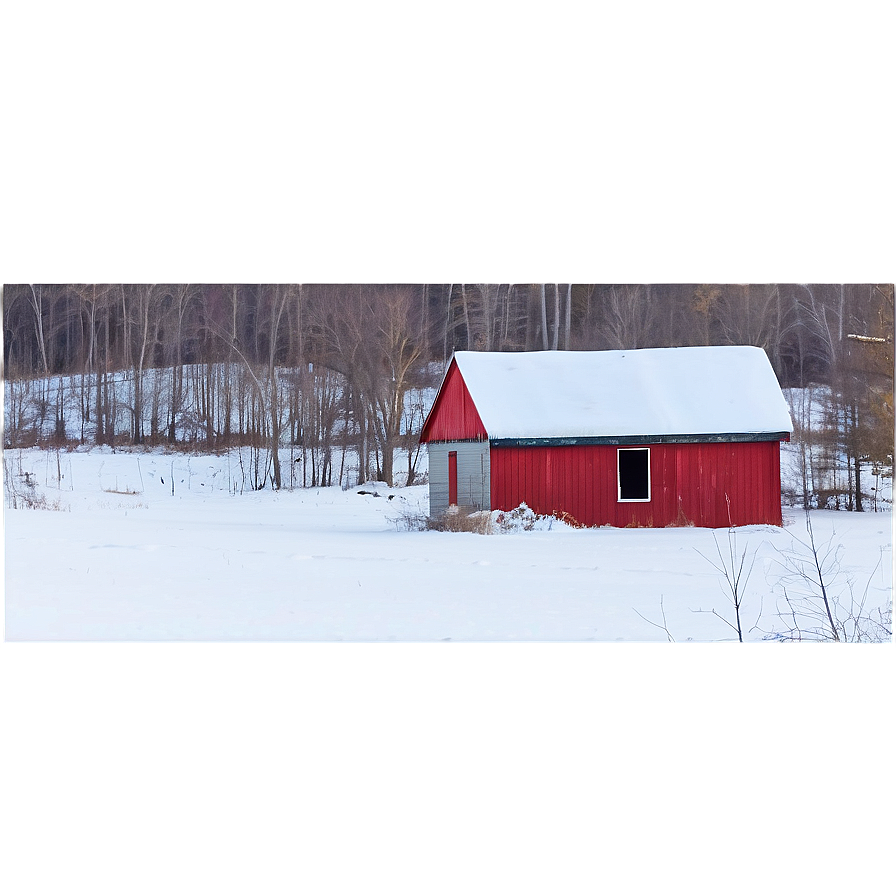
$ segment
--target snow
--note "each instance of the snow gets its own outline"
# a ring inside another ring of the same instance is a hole
[[[110,449],[64,452],[29,449],[5,452],[6,469],[22,490],[26,471],[39,503],[59,510],[5,508],[6,634],[7,640],[248,641],[667,641],[665,626],[676,641],[731,641],[733,631],[715,614],[734,619],[722,578],[708,560],[717,558],[715,540],[727,551],[727,531],[692,528],[576,530],[550,519],[528,524],[524,513],[496,534],[402,531],[402,519],[426,510],[427,486],[393,489],[380,482],[345,491],[339,487],[239,493],[237,456],[114,452]],[[839,588],[851,577],[857,594],[867,588],[869,609],[890,603],[892,588],[892,514],[812,512],[816,539],[842,545]],[[758,641],[784,626],[779,616],[782,553],[806,536],[802,513],[789,510],[784,528],[754,526],[737,529],[738,546],[757,556],[744,601],[749,640]]]
[[[748,346],[711,346],[591,352],[457,352],[454,357],[490,438],[598,437],[603,436],[792,432],[790,412],[764,350]]]

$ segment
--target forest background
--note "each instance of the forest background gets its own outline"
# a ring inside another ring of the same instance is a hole
[[[893,284],[616,285],[612,284],[440,284],[314,285],[182,284],[54,285],[22,284],[3,287],[3,323],[5,384],[4,447],[101,445],[161,447],[182,451],[248,448],[249,487],[352,486],[372,479],[399,486],[420,481],[418,438],[434,392],[453,351],[597,350],[696,345],[754,345],[764,348],[790,401],[800,459],[800,479],[789,498],[804,505],[866,510],[879,476],[893,476]]]

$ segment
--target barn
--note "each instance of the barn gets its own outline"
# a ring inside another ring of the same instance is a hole
[[[524,502],[539,514],[565,514],[584,526],[660,526],[688,524],[706,527],[755,524],[781,525],[780,442],[789,440],[792,426],[786,402],[764,350],[750,346],[712,346],[589,352],[457,352],[451,359],[419,440],[428,445],[431,515],[441,515],[453,505],[483,510],[511,510]]]

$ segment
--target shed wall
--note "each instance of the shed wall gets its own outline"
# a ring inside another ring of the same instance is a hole
[[[422,430],[420,441],[427,442],[434,440],[459,440],[476,439],[483,440],[488,438],[484,425],[457,366],[456,361],[452,361],[436,399]]]
[[[780,449],[778,441],[743,443],[651,444],[650,449],[651,501],[642,503],[622,503],[617,500],[617,446],[597,445],[534,447],[491,447],[491,508],[509,510],[524,502],[540,514],[568,513],[583,525],[642,526],[665,526],[685,519],[697,526],[714,527],[755,524],[781,525],[780,474]]]
[[[490,510],[490,458],[489,443],[481,441],[452,441],[448,442],[431,442],[427,445],[429,456],[429,477],[430,515],[437,516],[445,512],[449,506],[449,452],[457,451],[458,505],[483,510]]]

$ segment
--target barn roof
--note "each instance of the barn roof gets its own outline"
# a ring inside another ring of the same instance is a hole
[[[542,439],[666,435],[791,433],[791,418],[776,377],[763,349],[749,346],[712,346],[588,352],[456,352],[454,359],[490,439]]]

